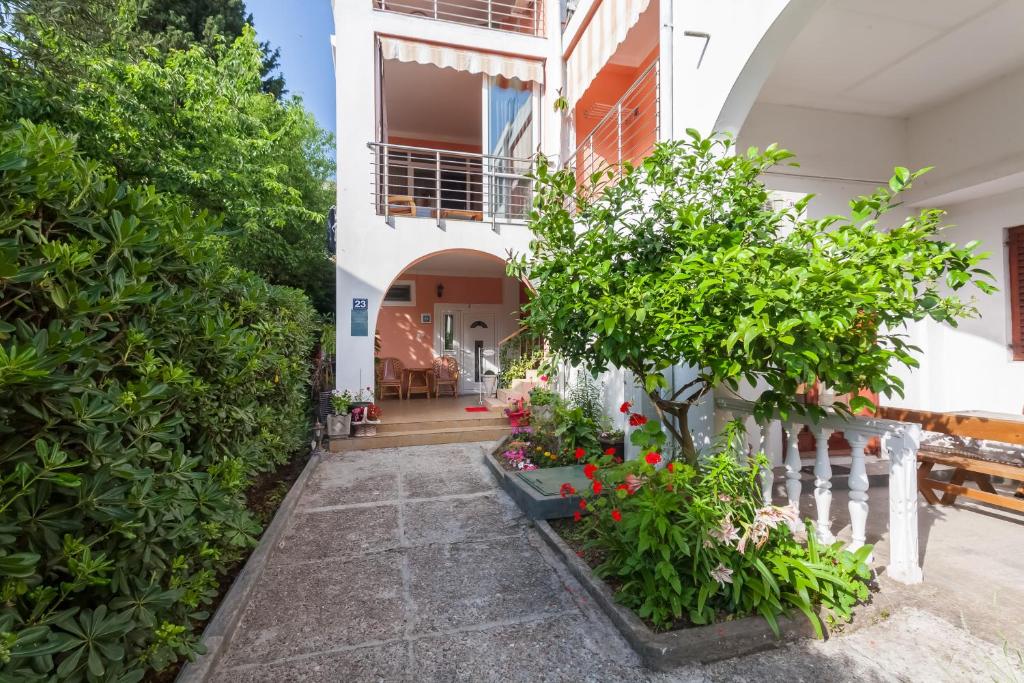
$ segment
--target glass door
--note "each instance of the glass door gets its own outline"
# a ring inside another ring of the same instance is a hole
[[[522,176],[528,164],[514,161],[530,158],[534,152],[537,137],[536,84],[518,79],[492,76],[485,79],[485,121],[486,141],[485,150],[488,155],[486,172],[488,197],[486,204],[488,213],[499,218],[522,217],[529,205],[528,184]]]

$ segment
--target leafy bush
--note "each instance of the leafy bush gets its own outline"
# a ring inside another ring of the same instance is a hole
[[[501,347],[500,356],[501,369],[499,375],[499,387],[508,389],[512,380],[526,378],[526,371],[539,369],[544,359],[543,349],[537,349],[531,354],[517,355],[518,351],[510,343]]]
[[[579,372],[569,392],[568,401],[571,406],[580,408],[589,420],[599,425],[607,421],[605,416],[601,399],[601,387],[587,372]]]
[[[799,526],[797,510],[761,504],[757,468],[766,462],[761,455],[749,466],[739,464],[736,452],[718,452],[695,467],[675,460],[658,470],[662,455],[649,450],[643,458],[615,466],[608,458],[594,459],[585,470],[593,482],[584,504],[592,513],[585,519],[590,547],[602,558],[596,572],[611,583],[619,600],[661,630],[686,623],[702,625],[734,617],[761,615],[778,633],[778,617],[794,609],[804,612],[821,638],[823,630],[816,610],[822,606],[838,620],[848,619],[853,605],[868,598],[870,545],[848,553],[839,543],[823,548],[809,532],[805,546],[795,538],[790,528]],[[735,443],[735,437],[727,432],[726,443]]]
[[[72,140],[49,127],[23,123],[0,134],[0,591],[0,680],[134,680],[196,650],[196,629],[217,591],[218,574],[253,545],[261,528],[245,508],[244,493],[250,476],[285,460],[306,439],[308,365],[315,315],[302,291],[268,285],[257,276],[228,265],[216,223],[150,188],[122,185],[76,151]]]

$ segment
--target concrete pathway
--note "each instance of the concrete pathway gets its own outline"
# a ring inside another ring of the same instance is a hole
[[[1015,680],[1012,656],[919,609],[900,612],[846,637],[810,643],[705,667],[696,667],[655,675],[640,667],[634,653],[548,550],[487,472],[481,458],[487,443],[377,450],[324,457],[300,493],[299,503],[247,599],[239,622],[215,665],[211,681],[766,681],[915,681]]]

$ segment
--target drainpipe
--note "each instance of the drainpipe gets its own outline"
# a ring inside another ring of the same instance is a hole
[[[673,63],[674,45],[673,7],[675,0],[662,0],[659,5],[660,13],[659,60],[659,95],[660,107],[659,140],[671,140],[673,136]]]

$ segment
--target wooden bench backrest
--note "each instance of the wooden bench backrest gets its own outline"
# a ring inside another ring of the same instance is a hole
[[[990,440],[1019,445],[1024,445],[1024,422],[950,413],[943,413],[888,407],[879,407],[878,416],[885,419],[921,424],[924,430],[964,437]]]

